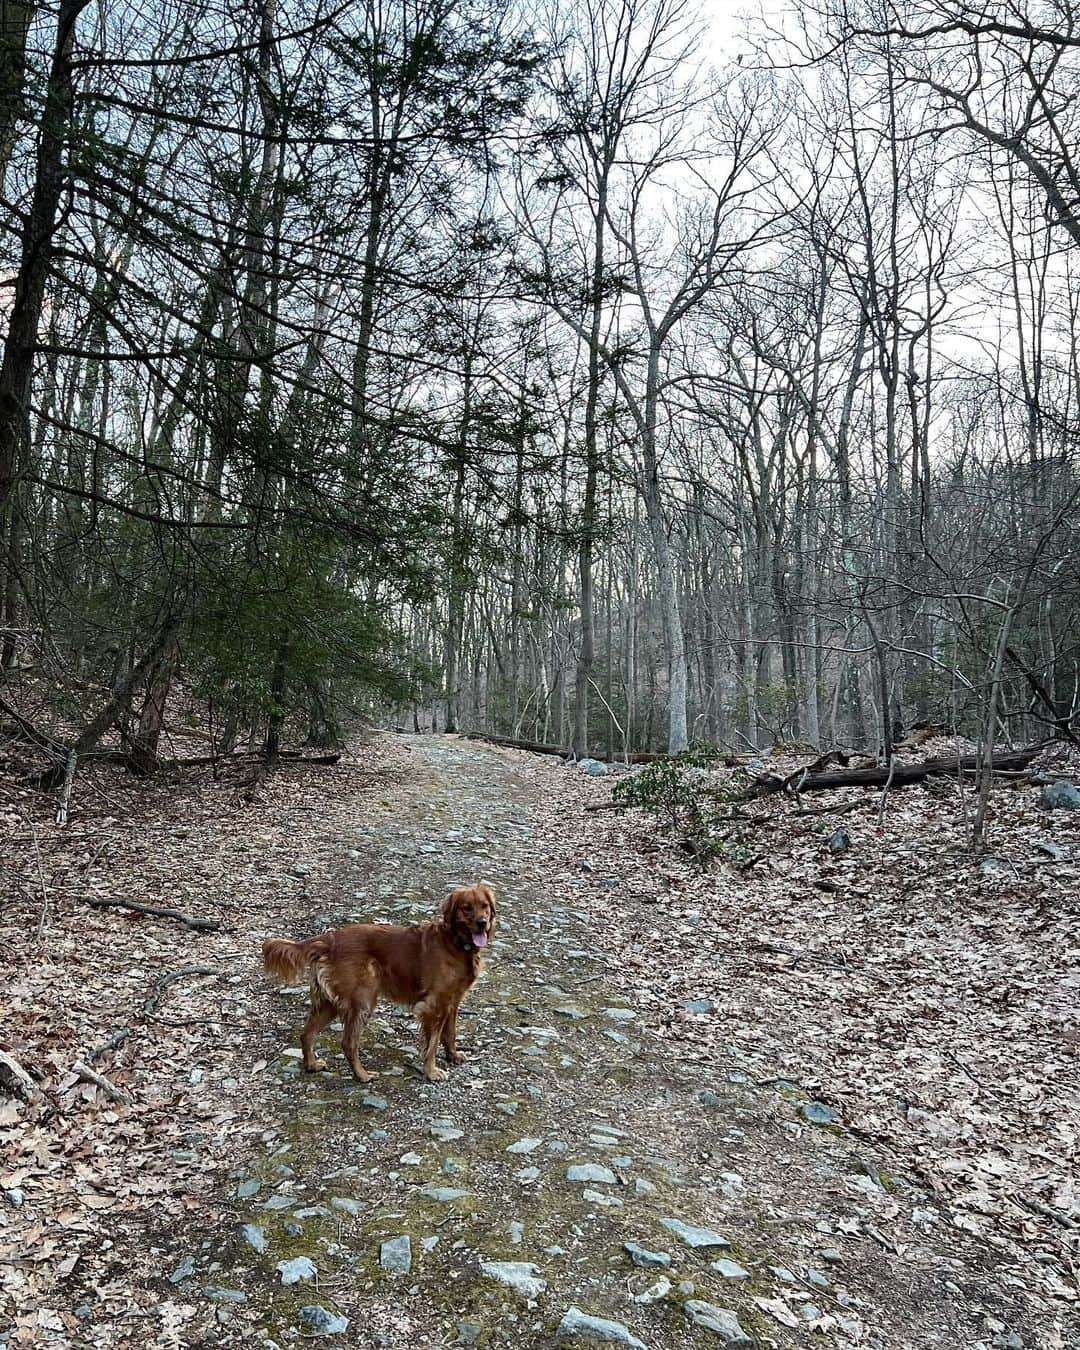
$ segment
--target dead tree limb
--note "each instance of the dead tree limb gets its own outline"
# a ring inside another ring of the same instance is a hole
[[[202,975],[219,975],[219,968],[203,965],[190,965],[166,973],[155,982],[150,993],[143,1003],[142,1013],[145,1018],[155,1014],[166,991],[171,985],[184,978]]]
[[[130,1106],[132,1099],[129,1094],[118,1088],[106,1078],[95,1071],[81,1061],[74,1061],[71,1067],[71,1071],[81,1081],[90,1083],[98,1087],[106,1097],[115,1102]]]
[[[972,776],[980,767],[979,756],[973,755],[939,756],[914,764],[896,764],[890,775],[890,765],[877,765],[869,767],[783,778],[773,775],[755,780],[742,799],[751,800],[790,790],[796,794],[846,787],[879,787],[889,783],[892,789],[921,782],[932,776]],[[1016,771],[1025,769],[1043,748],[1042,744],[997,756],[994,761],[994,770]]]
[[[203,931],[217,931],[220,927],[220,921],[212,919],[189,916],[173,909],[117,898],[83,896],[83,902],[95,908],[120,908],[151,916],[165,918],[179,922],[190,928]]]
[[[103,1043],[88,1053],[87,1058],[90,1062],[95,1062],[112,1050],[119,1048],[131,1034],[131,1029],[126,1027],[117,1030]]]

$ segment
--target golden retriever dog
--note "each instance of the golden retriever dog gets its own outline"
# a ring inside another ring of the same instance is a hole
[[[482,954],[491,942],[496,927],[496,899],[490,885],[455,888],[444,900],[438,920],[406,927],[383,924],[350,925],[307,940],[266,939],[261,948],[265,971],[282,981],[295,981],[306,976],[310,982],[311,1013],[300,1033],[304,1070],[317,1071],[327,1067],[314,1053],[315,1038],[333,1019],[343,1020],[343,1051],[356,1078],[365,1083],[377,1076],[360,1065],[358,1041],[380,997],[411,1008],[419,1021],[424,1072],[429,1080],[445,1079],[447,1073],[435,1064],[440,1042],[450,1063],[459,1063],[465,1058],[456,1047],[456,1019],[461,1000],[480,974]]]

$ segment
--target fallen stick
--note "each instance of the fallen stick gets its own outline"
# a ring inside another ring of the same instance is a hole
[[[82,897],[84,903],[96,908],[120,908],[157,917],[165,918],[179,922],[190,928],[205,931],[217,931],[220,927],[220,922],[216,920],[185,915],[177,910],[116,898]]]
[[[115,1102],[126,1105],[131,1105],[132,1099],[127,1093],[113,1085],[109,1080],[92,1069],[81,1061],[74,1061],[70,1069],[80,1081],[88,1082],[98,1087],[106,1097]]]
[[[143,1016],[150,1016],[155,1013],[168,987],[183,978],[199,975],[216,975],[220,973],[219,968],[207,966],[194,965],[183,967],[162,976],[156,981],[150,993],[144,1001],[142,1009]]]
[[[117,1048],[124,1043],[131,1033],[131,1028],[122,1028],[113,1033],[103,1044],[90,1051],[87,1057],[89,1061],[94,1062],[101,1058],[110,1051]]]

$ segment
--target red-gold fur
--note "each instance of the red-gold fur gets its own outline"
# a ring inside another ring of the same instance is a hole
[[[335,1017],[344,1021],[343,1050],[356,1077],[364,1083],[377,1075],[364,1069],[358,1059],[358,1039],[380,997],[412,1007],[420,1023],[424,1070],[429,1080],[447,1077],[434,1063],[440,1042],[450,1063],[459,1063],[464,1057],[456,1048],[456,1018],[461,999],[478,977],[481,961],[480,950],[495,932],[496,901],[492,888],[483,884],[455,889],[444,902],[439,920],[409,927],[369,924],[351,925],[302,942],[267,938],[261,950],[266,972],[284,981],[310,978],[311,1013],[300,1034],[304,1069],[315,1070],[327,1067],[314,1053],[315,1038]]]

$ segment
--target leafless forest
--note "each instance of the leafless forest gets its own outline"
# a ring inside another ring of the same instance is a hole
[[[483,730],[609,756],[707,741],[742,751],[789,742],[880,751],[921,724],[950,728],[988,747],[1078,736],[1080,308],[1080,11],[1071,0],[968,4],[965,0],[830,0],[737,21],[725,6],[662,0],[576,0],[524,8],[497,0],[146,0],[13,2],[2,5],[0,130],[3,363],[0,367],[0,715],[52,757],[54,787],[87,755],[120,755],[141,774],[167,760],[178,727],[208,741],[210,755],[332,745],[355,714],[420,728]]]

